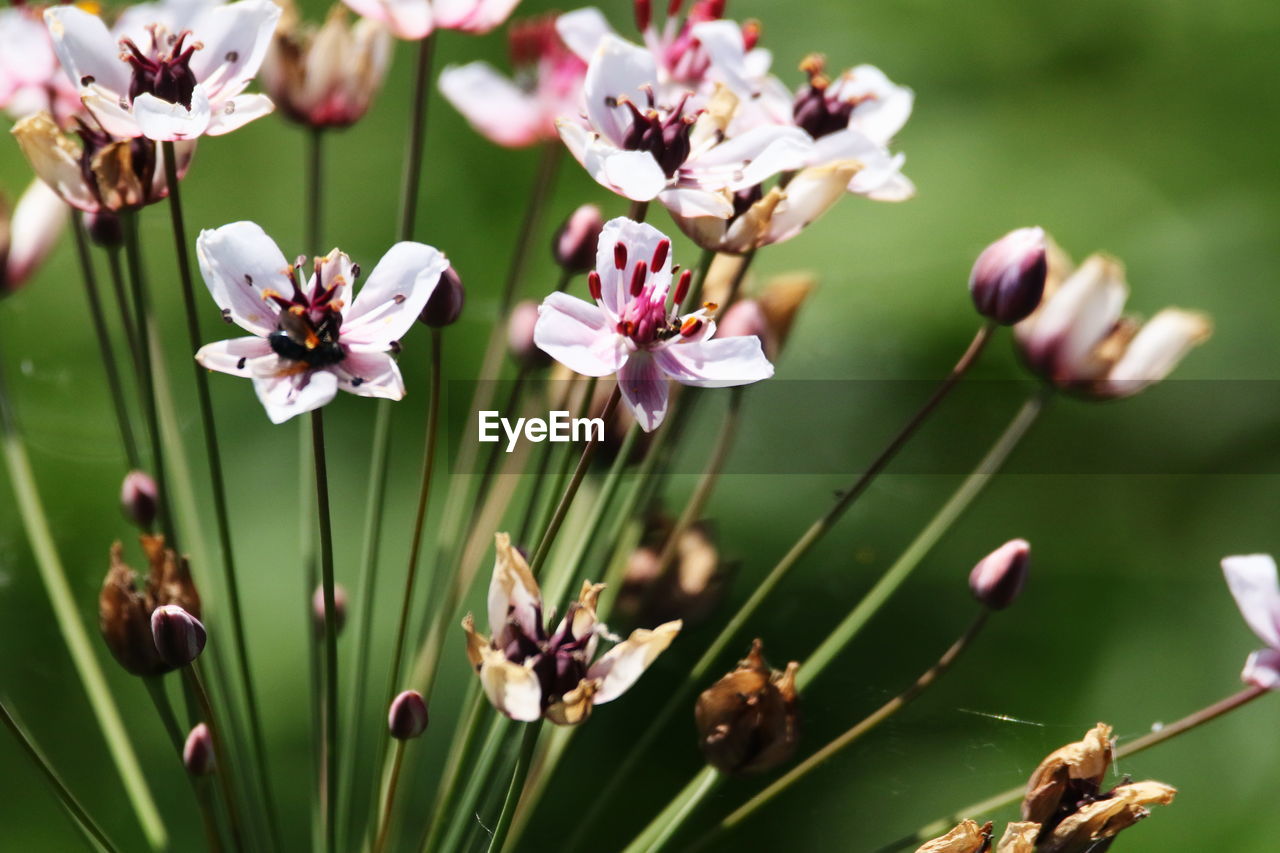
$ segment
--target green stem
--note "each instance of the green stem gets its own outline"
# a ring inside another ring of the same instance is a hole
[[[245,850],[240,807],[232,781],[233,771],[224,730],[216,716],[202,676],[200,662],[196,660],[181,670],[184,683],[195,697],[202,717],[209,730],[215,758],[215,773],[228,813],[233,845],[237,850]]]
[[[626,847],[624,853],[655,853],[663,848],[687,818],[716,787],[726,778],[710,766],[706,766],[683,788],[641,834]]]
[[[324,153],[324,130],[316,128],[308,132],[307,156],[306,193],[308,200],[305,213],[306,224],[304,242],[307,251],[317,256],[324,254],[321,242],[323,219]]]
[[[526,724],[516,763],[500,815],[487,848],[488,853],[501,853],[522,795],[542,725],[541,721]]]
[[[136,376],[140,387],[142,380],[140,374],[142,362],[141,343],[134,320],[134,313],[125,286],[125,280],[122,269],[120,257],[121,249],[117,246],[111,246],[107,250],[109,272],[122,330],[123,330]]]
[[[407,741],[402,739],[396,742],[392,768],[379,830],[376,841],[373,847],[373,853],[382,853],[386,845],[389,835],[398,783]]]
[[[475,761],[468,766],[467,782],[455,806],[442,815],[448,820],[446,832],[442,846],[437,838],[428,837],[423,848],[433,853],[439,850],[453,851],[462,849],[461,844],[462,836],[474,820],[478,802],[489,784],[494,766],[502,756],[507,734],[514,724],[510,720],[498,713],[480,714],[489,719],[489,727]],[[492,707],[480,696],[481,711],[487,710]]]
[[[452,814],[463,765],[468,767],[488,702],[481,695],[479,679],[471,679],[462,706],[465,710],[465,716],[457,728],[462,734],[453,738],[443,771],[442,778],[419,850],[435,850],[446,825],[445,817]]]
[[[433,33],[420,40],[418,46],[412,98],[411,116],[404,160],[404,169],[401,192],[399,240],[412,240],[414,235],[430,90],[430,75],[433,59],[435,38]]]
[[[183,765],[183,773],[190,779],[201,813],[202,821],[210,851],[221,851],[222,845],[217,828],[212,800],[202,780],[190,776],[186,771],[184,762],[185,736],[179,723],[166,691],[163,676],[146,676],[143,680],[158,715],[175,751],[179,764]]]
[[[64,808],[72,818],[77,827],[90,843],[91,848],[96,844],[97,848],[112,853],[118,853],[119,848],[110,840],[67,787],[49,761],[17,720],[13,717],[4,703],[0,700],[0,719],[11,732],[24,751],[45,777]]]
[[[139,822],[151,847],[159,851],[168,845],[167,832],[148,787],[132,745],[82,622],[53,538],[20,430],[3,381],[3,368],[0,364],[0,436],[15,498],[45,590],[49,597],[57,625],[69,652]]]
[[[644,223],[649,207],[649,201],[638,201],[632,200],[628,213],[628,218],[636,222]]]
[[[325,767],[322,785],[322,800],[325,806],[325,851],[332,853],[336,847],[336,799],[333,788],[337,778],[338,742],[337,732],[338,716],[338,682],[337,631],[327,629],[324,633],[324,671],[325,701],[324,710],[325,752]],[[321,576],[324,604],[324,622],[326,626],[335,626],[334,579],[334,565],[331,522],[323,417],[323,409],[315,409],[311,414],[313,452],[314,456]]]
[[[681,315],[691,313],[700,302],[702,293],[708,273],[717,253],[712,250],[704,250],[700,257],[697,269],[692,279],[690,289],[679,309]]]

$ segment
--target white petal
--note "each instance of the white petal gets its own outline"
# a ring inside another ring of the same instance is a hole
[[[408,40],[419,40],[431,33],[434,27],[430,2],[426,0],[342,0],[346,5],[364,17],[381,22],[387,26],[397,38]]]
[[[425,306],[449,262],[439,250],[425,244],[406,241],[395,244],[379,261],[344,316],[341,336],[343,343],[370,346],[386,349],[408,331]]]
[[[459,30],[477,34],[486,33],[504,23],[520,0],[434,0],[433,7],[437,27]]]
[[[2,279],[5,289],[12,291],[30,276],[53,248],[67,221],[70,209],[57,193],[41,180],[37,179],[31,183],[14,208],[9,226],[9,244]]]
[[[1230,590],[1246,622],[1258,637],[1272,649],[1280,649],[1280,582],[1277,578],[1277,568],[1275,560],[1270,555],[1256,554],[1223,558],[1221,565]]]
[[[190,68],[213,102],[218,103],[224,100],[223,93],[238,94],[247,82],[255,77],[268,49],[282,11],[281,6],[271,0],[241,0],[225,5],[207,4],[191,25],[195,37],[204,45],[191,56]]]
[[[606,376],[617,372],[626,360],[627,354],[622,340],[610,326],[606,314],[597,306],[564,293],[552,293],[539,308],[539,316],[534,328],[534,342],[537,347],[575,372],[588,376]]]
[[[201,272],[212,296],[227,318],[253,334],[265,337],[275,329],[279,308],[264,296],[264,291],[271,290],[286,296],[293,292],[292,269],[277,246],[256,223],[242,221],[211,230],[202,231],[197,240],[196,247]]]
[[[61,64],[73,84],[78,87],[88,86],[84,78],[90,78],[99,85],[118,95],[124,95],[128,90],[132,76],[129,66],[120,59],[118,45],[101,18],[70,5],[59,5],[45,9],[44,18]]]
[[[142,134],[148,138],[158,141],[189,140],[201,136],[210,125],[210,102],[198,86],[193,93],[190,110],[179,104],[163,100],[149,93],[143,93],[133,100],[133,115]]]
[[[219,136],[235,130],[256,119],[269,114],[274,110],[274,104],[267,95],[259,94],[249,94],[234,97],[219,103],[212,111],[206,132],[212,136]]]
[[[1242,680],[1248,683],[1263,689],[1274,690],[1280,688],[1280,651],[1273,649],[1265,649],[1251,653],[1241,674]]]
[[[617,379],[623,402],[644,431],[651,432],[663,422],[668,406],[668,381],[649,352],[641,350],[634,353],[619,370]]]
[[[82,210],[93,212],[99,208],[97,197],[86,181],[80,165],[81,148],[64,135],[48,113],[38,113],[18,121],[11,131],[37,176],[69,203]]]
[[[670,377],[683,384],[698,387],[727,387],[752,383],[771,377],[775,370],[764,354],[758,336],[718,338],[692,343],[676,342],[654,351],[653,355],[659,366]]]
[[[630,122],[629,110],[616,104],[619,99],[628,98],[642,108],[647,104],[648,95],[642,87],[655,87],[657,80],[656,66],[651,52],[611,35],[606,35],[601,41],[592,57],[583,83],[587,114],[593,129],[616,145],[621,145]]]
[[[626,217],[617,217],[604,224],[597,242],[596,268],[602,280],[602,292],[604,305],[615,317],[619,316],[624,305],[630,301],[629,287],[630,279],[626,272],[619,274],[616,268],[615,257],[616,246],[621,243],[626,249],[628,271],[640,260],[650,264],[660,242],[670,242],[666,235],[651,225],[633,221]],[[674,258],[669,247],[668,258],[662,269],[651,273],[651,278],[655,285],[655,291],[665,292],[669,289]]]
[[[905,124],[913,109],[914,93],[909,89],[895,84],[879,69],[869,65],[860,65],[836,82],[838,97],[860,99],[850,118],[850,126],[864,133],[879,144],[887,146],[892,138]]]
[[[739,189],[756,186],[779,172],[800,169],[812,159],[814,151],[813,141],[804,131],[793,127],[764,126],[756,128],[726,141],[691,159],[680,170],[682,180],[686,177],[706,189]]]
[[[483,653],[484,658],[479,675],[487,697],[497,710],[513,719],[526,722],[537,721],[541,716],[541,688],[538,678],[529,668],[507,661],[502,654],[491,649],[485,649]]]
[[[200,365],[210,370],[251,378],[256,374],[255,368],[260,366],[251,364],[256,359],[274,355],[270,344],[263,337],[251,336],[220,341],[206,345],[196,353],[195,358]]]
[[[450,66],[441,73],[439,81],[441,92],[478,132],[497,144],[509,147],[524,147],[549,136],[555,127],[541,109],[538,100],[501,75],[489,63],[478,61],[461,66]]]
[[[587,677],[600,680],[600,687],[594,698],[594,704],[599,705],[617,698],[634,684],[658,656],[671,644],[682,628],[682,620],[677,620],[660,625],[654,629],[637,629],[624,641],[615,646],[589,668]]]
[[[719,19],[695,24],[691,31],[692,36],[701,46],[712,63],[706,78],[711,81],[722,82],[740,97],[750,97],[754,91],[746,61],[745,43],[740,25],[735,20]]]
[[[1110,333],[1121,314],[1128,292],[1122,264],[1099,253],[1091,256],[1043,303],[1038,311],[1016,328],[1028,360],[1036,369],[1060,379],[1093,379],[1084,374],[1093,349]]]
[[[765,243],[778,243],[789,239],[818,219],[845,195],[847,184],[858,167],[857,161],[844,161],[825,166],[806,168],[797,173],[787,185],[784,198],[777,207],[768,225]]]
[[[694,188],[673,188],[662,191],[659,196],[659,200],[673,215],[687,219],[710,218],[722,220],[731,218],[734,213],[733,203],[724,190],[710,190]]]
[[[1161,311],[1141,328],[1107,376],[1106,386],[1109,392],[1118,396],[1130,395],[1166,377],[1192,348],[1208,338],[1212,326],[1203,314],[1170,308]]]
[[[667,178],[661,167],[649,152],[619,150],[602,139],[587,147],[584,165],[590,175],[603,186],[634,201],[649,201],[656,197],[667,184]]]
[[[344,359],[332,368],[338,379],[341,390],[360,396],[399,400],[405,396],[404,382],[395,359],[385,352],[364,352],[349,349]]]
[[[539,588],[523,555],[513,546],[507,533],[500,532],[495,534],[495,558],[487,600],[487,610],[491,634],[500,645],[506,645],[504,630],[510,621],[514,621],[528,637],[536,636],[541,614],[542,605]]]
[[[95,84],[83,91],[82,100],[85,107],[106,133],[119,138],[135,138],[143,134],[129,104],[119,95],[113,93],[101,86]]]
[[[601,11],[593,6],[584,8],[560,15],[556,20],[556,29],[561,39],[572,52],[585,62],[590,62],[603,37],[616,33]]]
[[[253,378],[255,390],[271,421],[277,425],[295,416],[321,407],[330,402],[336,394],[338,386],[337,376],[327,370],[314,370],[295,374],[280,373],[276,375]],[[284,362],[282,370],[293,364]]]

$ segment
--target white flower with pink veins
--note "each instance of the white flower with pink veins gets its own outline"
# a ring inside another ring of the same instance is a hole
[[[1266,645],[1265,649],[1251,653],[1242,674],[1243,680],[1260,688],[1272,690],[1280,688],[1280,583],[1274,558],[1264,554],[1225,557],[1221,564],[1231,592],[1247,624]]]
[[[161,142],[228,133],[272,111],[272,102],[263,94],[243,94],[262,62],[282,9],[270,0],[240,0],[227,6],[205,2],[175,2],[137,6],[124,13],[112,33],[100,17],[73,6],[56,6],[45,11],[45,21],[64,70],[79,89],[83,104],[107,133],[120,138],[144,136]]]
[[[314,272],[304,285],[302,267],[289,264],[275,243],[253,222],[239,222],[201,233],[196,245],[203,278],[226,321],[235,323],[252,334],[203,346],[195,357],[205,368],[251,379],[260,400],[274,424],[328,404],[340,389],[361,396],[401,400],[406,389],[392,353],[399,350],[399,340],[418,318],[450,262],[434,247],[412,242],[397,243],[381,259],[354,300],[349,299],[360,268],[338,249],[314,261]]]
[[[560,120],[559,131],[568,149],[600,185],[635,201],[659,200],[675,214],[687,217],[709,216],[726,219],[735,213],[728,194],[754,187],[776,174],[802,167],[811,158],[813,145],[807,134],[795,127],[762,126],[728,138],[714,126],[713,116],[691,108],[688,93],[672,104],[657,100],[657,70],[651,52],[611,35],[605,35],[589,65],[583,87],[588,128],[572,120]],[[707,123],[698,123],[699,116],[705,116]]]
[[[37,10],[31,7],[18,6],[0,11],[0,107],[16,120],[44,110],[50,112],[63,127],[81,107],[79,94],[61,70],[52,42]]]
[[[379,21],[388,27],[397,38],[408,40],[420,40],[438,28],[458,30],[475,34],[487,33],[504,23],[518,4],[519,0],[343,0],[347,6],[364,17]]]
[[[716,338],[710,307],[680,317],[677,310],[687,294],[691,271],[683,271],[674,293],[670,294],[673,275],[670,240],[651,226],[620,217],[606,224],[598,242],[597,269],[587,276],[593,304],[561,292],[551,294],[541,305],[533,339],[538,347],[570,369],[587,376],[599,377],[616,374],[622,400],[645,431],[655,430],[665,417],[668,401],[668,378],[693,387],[727,387],[752,383],[771,377],[774,371],[757,336]]]

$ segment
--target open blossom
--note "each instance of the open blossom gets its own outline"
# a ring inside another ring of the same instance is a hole
[[[1144,324],[1122,313],[1129,292],[1122,263],[1103,254],[1092,255],[1074,272],[1062,252],[1054,248],[1049,254],[1049,272],[1042,299],[1036,311],[1015,326],[1015,336],[1025,361],[1033,370],[1055,385],[1093,397],[1112,398],[1129,396],[1166,377],[1192,348],[1208,339],[1212,325],[1204,314],[1175,308],[1165,308]]]
[[[1280,582],[1277,578],[1277,567],[1274,558],[1269,555],[1257,554],[1228,557],[1222,560],[1222,568],[1232,594],[1246,622],[1267,648],[1254,652],[1249,656],[1242,674],[1243,680],[1256,686],[1272,690],[1280,688]]]
[[[639,628],[596,660],[595,656],[600,639],[609,637],[606,627],[596,619],[596,603],[605,586],[585,582],[578,600],[570,604],[559,623],[545,626],[541,592],[522,554],[511,543],[507,533],[495,535],[496,556],[487,602],[490,636],[479,635],[470,614],[463,620],[469,661],[476,670],[489,701],[502,713],[515,720],[534,721],[544,717],[557,725],[574,725],[586,719],[594,706],[614,700],[632,686],[656,658],[671,644],[683,625],[678,619],[651,630]]]
[[[664,420],[668,401],[668,378],[694,387],[724,387],[747,384],[771,377],[774,371],[757,337],[715,338],[716,325],[712,317],[713,305],[680,317],[677,309],[687,294],[691,273],[683,272],[674,294],[670,294],[673,275],[670,241],[653,227],[620,217],[607,223],[600,237],[596,269],[587,276],[594,304],[563,293],[552,293],[542,304],[534,334],[537,346],[570,369],[589,377],[616,374],[623,401],[645,431],[652,431]]]
[[[805,133],[796,128],[776,126],[757,127],[739,136],[726,138],[712,115],[690,110],[687,94],[674,103],[660,103],[656,98],[656,67],[651,53],[611,35],[604,37],[588,67],[584,88],[589,129],[567,119],[559,122],[560,134],[569,150],[599,184],[634,201],[659,200],[675,213],[686,217],[705,216],[728,218],[735,212],[725,193],[753,188],[777,173],[801,167],[811,154],[812,144]]]
[[[62,72],[51,39],[37,9],[33,7],[16,5],[0,11],[0,108],[16,119],[42,111],[50,111],[63,125],[82,108],[77,90]]]
[[[483,35],[504,23],[520,0],[342,0],[360,15],[380,22],[387,26],[396,37],[407,40],[422,39],[438,28],[458,30]]]
[[[143,136],[156,140],[180,140],[227,133],[272,111],[272,102],[263,94],[242,94],[262,62],[282,9],[270,0],[241,0],[227,5],[203,3],[174,3],[137,6],[119,20],[114,34],[99,17],[73,6],[56,6],[45,11],[45,19],[64,70],[79,89],[84,103],[105,132],[120,138]]]
[[[477,131],[498,145],[515,148],[557,138],[556,120],[561,117],[578,115],[582,110],[582,84],[587,64],[566,47],[557,32],[553,18],[543,17],[511,25],[509,32],[510,55],[516,71],[514,80],[504,76],[488,63],[479,61],[446,68],[440,75],[439,85],[443,94]]]
[[[392,38],[386,27],[373,19],[361,18],[351,24],[344,6],[335,3],[321,27],[304,24],[294,3],[288,2],[263,62],[260,75],[262,86],[287,118],[303,125],[318,128],[350,126],[364,116],[385,78],[390,59]]]
[[[4,198],[0,195],[0,298],[13,293],[26,282],[51,251],[68,219],[69,208],[42,182],[36,179],[25,192],[11,211]]]
[[[64,132],[48,113],[42,112],[19,120],[12,132],[35,173],[69,205],[90,214],[141,208],[168,196],[168,187],[160,150],[155,142],[144,137],[116,138],[77,118],[72,132]],[[175,142],[178,176],[185,175],[195,151],[195,140]]]
[[[433,247],[411,242],[396,243],[383,257],[353,301],[349,298],[360,269],[339,249],[314,261],[314,273],[303,285],[301,265],[290,265],[275,243],[253,222],[239,222],[201,233],[196,245],[204,280],[227,321],[238,324],[252,335],[205,345],[195,356],[208,369],[252,379],[258,396],[274,424],[328,404],[339,389],[361,396],[401,399],[406,391],[392,352],[420,314],[449,261]]]

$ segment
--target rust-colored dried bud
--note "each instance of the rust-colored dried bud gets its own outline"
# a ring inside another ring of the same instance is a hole
[[[966,819],[945,835],[927,842],[918,848],[916,853],[984,853],[988,850],[993,826],[990,822],[980,826],[974,821]]]
[[[345,626],[348,601],[345,589],[341,584],[334,584],[334,619],[339,636]],[[317,636],[323,637],[325,626],[325,613],[324,590],[322,586],[317,586],[313,594],[312,601],[313,622]]]
[[[158,489],[153,477],[140,470],[133,470],[128,473],[122,483],[120,500],[124,515],[131,522],[143,530],[149,529],[156,519],[158,508]]]
[[[1022,808],[1022,820],[1045,824],[1064,806],[1072,810],[1080,799],[1097,793],[1113,757],[1113,743],[1110,726],[1100,722],[1084,736],[1083,740],[1063,746],[1045,758],[1030,777]]]
[[[407,690],[397,695],[390,706],[388,716],[389,733],[394,738],[401,740],[413,739],[424,733],[428,725],[429,718],[427,704],[419,691]]]
[[[766,353],[772,359],[776,359],[784,347],[789,337],[796,315],[816,286],[816,279],[811,272],[794,272],[771,278],[756,298],[764,315],[767,331],[765,342]]]
[[[996,853],[1035,853],[1036,840],[1040,830],[1039,824],[1032,822],[1013,822],[1008,824],[996,847]]]
[[[142,590],[137,589],[137,575],[124,560],[122,543],[114,543],[110,552],[110,566],[99,598],[99,618],[100,630],[111,653],[128,672],[141,676],[161,675],[174,669],[159,656],[153,637],[151,618],[154,611],[163,605],[177,605],[198,620],[202,608],[186,560],[165,547],[163,536],[142,535],[140,540],[150,568],[148,578]]]
[[[1173,801],[1176,791],[1173,787],[1155,781],[1146,781],[1121,785],[1096,799],[1080,806],[1079,810],[1063,819],[1047,837],[1041,837],[1038,849],[1039,853],[1087,853],[1102,849],[1120,832],[1151,815],[1147,807],[1154,804],[1167,805]]]
[[[1020,593],[1025,583],[1028,570],[1030,546],[1026,540],[1016,539],[1006,543],[979,562],[970,573],[969,582],[971,591],[977,600],[992,610],[1001,610],[1011,605]]]
[[[465,291],[460,276],[453,267],[449,266],[441,275],[435,289],[432,293],[418,318],[426,325],[432,327],[445,327],[453,324],[459,318],[465,303]]]
[[[699,696],[695,708],[695,716],[701,749],[708,763],[725,774],[743,774],[765,771],[787,761],[794,752],[798,739],[798,697],[794,682],[800,664],[791,661],[784,672],[772,670],[762,656],[762,640],[756,639],[747,658]]]
[[[183,752],[183,762],[189,774],[198,777],[208,775],[214,772],[216,764],[211,734],[207,725],[202,722],[193,727],[185,742]]]
[[[552,242],[552,254],[556,263],[566,271],[572,273],[583,273],[595,269],[597,246],[604,223],[600,208],[593,204],[584,204],[576,209],[564,222],[557,231]]]

